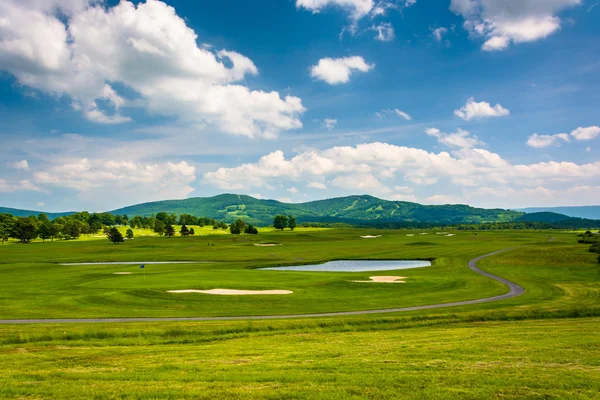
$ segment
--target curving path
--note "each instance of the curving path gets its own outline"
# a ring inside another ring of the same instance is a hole
[[[512,298],[523,294],[525,290],[521,286],[508,280],[484,271],[478,268],[476,264],[482,259],[510,250],[511,249],[505,249],[475,258],[468,263],[468,267],[475,272],[504,284],[509,287],[509,292],[505,294],[487,298],[447,303],[397,308],[372,310],[337,312],[305,314],[289,315],[253,316],[209,317],[156,317],[122,318],[54,319],[26,319],[0,320],[0,324],[24,324],[47,323],[107,323],[140,322],[183,321],[220,321],[253,320],[288,319],[342,316],[362,315],[392,313],[422,310],[452,307],[492,302]]]

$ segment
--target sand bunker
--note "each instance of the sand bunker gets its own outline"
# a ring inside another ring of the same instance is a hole
[[[371,280],[365,281],[353,281],[351,282],[368,283],[407,283],[403,280],[408,278],[407,277],[395,276],[373,276],[369,278]]]
[[[410,237],[414,236],[414,234],[408,234],[405,236]]]
[[[254,244],[254,246],[263,247],[270,247],[279,246],[283,244],[277,244],[271,243],[273,244]]]
[[[429,233],[420,233],[420,235],[426,235]]]
[[[282,295],[291,294],[294,292],[287,290],[244,290],[222,289],[199,290],[191,289],[185,290],[172,290],[167,292],[172,293],[199,293],[217,295]]]
[[[116,272],[113,274],[120,275],[129,275],[133,273],[131,272]]]
[[[448,237],[457,236],[455,235],[457,234],[448,234],[444,236]]]
[[[361,238],[366,239],[372,239],[381,237],[381,235],[374,236],[370,235],[366,235],[364,236],[360,236]]]

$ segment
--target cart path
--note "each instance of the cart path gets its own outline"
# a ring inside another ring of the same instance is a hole
[[[468,263],[468,267],[475,272],[479,274],[507,285],[510,291],[502,295],[486,298],[438,304],[407,307],[385,309],[307,314],[255,316],[204,317],[150,317],[128,318],[90,318],[80,319],[76,318],[62,319],[24,319],[0,320],[0,324],[28,324],[51,323],[109,323],[142,322],[183,321],[221,321],[254,320],[294,319],[307,318],[381,314],[434,309],[485,303],[508,299],[522,295],[525,291],[521,286],[508,280],[484,271],[477,267],[477,262],[485,258],[507,251],[512,249],[504,249],[475,258]]]

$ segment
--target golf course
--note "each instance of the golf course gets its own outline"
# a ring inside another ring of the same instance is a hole
[[[501,231],[383,230],[308,228],[280,231],[266,228],[257,235],[227,235],[200,230],[200,236],[159,237],[141,234],[116,246],[101,238],[23,243],[14,241],[0,245],[0,398],[76,398],[84,388],[88,397],[105,398],[486,398],[598,398],[600,387],[600,264],[574,231]],[[340,265],[375,268],[353,272],[289,270],[289,267],[322,266],[337,260],[348,260]]]

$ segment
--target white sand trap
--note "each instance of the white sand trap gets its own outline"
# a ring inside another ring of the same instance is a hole
[[[372,239],[381,237],[381,235],[374,236],[370,235],[366,235],[364,236],[360,236],[361,238],[366,239]]]
[[[413,237],[415,235],[413,234],[408,234],[405,236],[409,237]]]
[[[116,272],[113,274],[120,275],[129,275],[133,273],[131,272]]]
[[[365,281],[353,281],[351,282],[366,283],[407,283],[403,280],[408,278],[407,277],[395,276],[373,276],[369,278],[371,280]]]
[[[271,247],[280,246],[283,244],[254,244],[254,246],[263,247]]]
[[[420,235],[426,235],[429,233],[420,233]]]
[[[457,236],[455,235],[457,234],[448,234],[444,236],[448,237]]]
[[[287,290],[244,290],[222,289],[199,290],[191,289],[186,290],[172,290],[167,292],[172,293],[199,293],[217,295],[282,295],[291,294],[294,292]]]
[[[449,233],[447,232],[439,232],[435,234],[439,235],[446,235]]]

